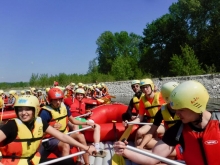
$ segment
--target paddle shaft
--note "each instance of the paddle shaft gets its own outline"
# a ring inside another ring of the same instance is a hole
[[[80,151],[82,152],[76,152],[78,153],[71,154],[67,156],[62,157],[54,159],[54,160],[47,161],[43,163],[37,164],[40,165],[46,165],[58,162],[66,159],[70,158],[80,155],[87,153],[84,151]]]
[[[132,125],[132,124],[143,125],[153,125],[153,123],[144,123],[140,122],[142,123],[134,122],[127,122],[127,124]]]
[[[67,135],[71,134],[82,131],[92,128],[92,126],[90,126],[77,130],[66,133]],[[50,138],[41,140],[43,141],[41,142],[45,142],[49,140],[55,138],[53,137]]]
[[[90,112],[88,113],[74,117],[74,118],[78,118],[86,116],[92,113]]]
[[[115,140],[117,141],[118,139],[117,135],[116,122],[113,122],[113,128],[115,136]]]
[[[170,159],[159,156],[150,152],[147,152],[136,148],[131,146],[127,145],[126,148],[127,149],[138,153],[143,155],[148,156],[152,158],[156,159],[169,164],[172,165],[185,165],[176,161],[174,161]]]
[[[2,121],[4,110],[4,104],[3,102],[2,112],[1,113],[1,117],[0,121]]]

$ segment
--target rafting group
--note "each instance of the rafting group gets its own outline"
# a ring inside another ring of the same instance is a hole
[[[112,165],[125,165],[125,159],[128,159],[137,164],[143,165],[148,164],[171,164],[178,165],[182,164],[193,165],[197,164],[202,165],[214,165],[220,164],[220,160],[217,155],[220,149],[219,112],[212,112],[205,110],[209,99],[209,95],[205,87],[199,82],[192,80],[180,83],[174,82],[168,82],[163,84],[160,91],[151,79],[144,79],[140,80],[132,80],[131,87],[134,92],[129,104],[120,116],[121,120],[124,130],[120,138],[113,145],[115,155],[110,160]],[[98,120],[105,117],[98,111],[86,111],[86,107],[83,99],[89,98],[98,99],[109,95],[107,88],[105,85],[97,90],[93,86],[93,89],[98,97],[94,95],[87,95],[85,89],[79,85],[77,89],[72,88],[72,84],[68,85],[63,91],[55,81],[53,87],[46,91],[46,102],[40,102],[40,99],[33,94],[26,94],[16,97],[13,106],[16,117],[7,121],[0,129],[0,150],[2,154],[1,164],[8,165],[32,165],[39,164],[41,157],[46,157],[52,152],[58,157],[66,156],[70,154],[72,145],[76,147],[82,152],[84,165],[92,164],[89,161],[89,155],[102,158],[106,157],[107,152],[100,147],[100,139],[104,125],[97,124]],[[86,129],[90,132],[89,137],[92,137],[92,145],[87,144],[88,139],[84,133],[79,130]],[[104,138],[107,139],[108,132],[113,131],[117,139],[117,125],[114,124],[114,127],[109,129]],[[136,125],[134,138],[129,138],[130,134]],[[128,139],[134,142],[135,147],[128,146]],[[114,116],[117,113],[113,113],[108,115]],[[103,92],[107,95],[98,95]],[[94,116],[100,117],[96,120]],[[68,134],[72,131],[74,133]]]

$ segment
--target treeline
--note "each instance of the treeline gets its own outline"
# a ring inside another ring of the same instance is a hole
[[[62,85],[66,85],[71,82],[94,83],[96,80],[100,82],[139,79],[146,77],[158,77],[177,76],[194,75],[210,73],[215,73],[220,71],[220,60],[219,56],[220,48],[220,5],[219,0],[199,0],[195,1],[183,0],[179,0],[178,2],[171,5],[168,13],[150,23],[147,23],[145,28],[143,30],[143,36],[138,35],[124,31],[113,33],[109,31],[103,32],[98,38],[96,42],[97,46],[97,57],[89,62],[88,74],[74,74],[66,75],[64,72],[57,75],[48,76],[47,74],[32,74],[28,86],[51,86],[53,81],[57,81]]]

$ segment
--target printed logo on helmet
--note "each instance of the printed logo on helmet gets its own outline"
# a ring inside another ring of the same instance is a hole
[[[200,98],[198,97],[194,98],[193,99],[191,102],[193,104]]]
[[[58,98],[61,97],[61,93],[57,93],[56,91],[55,96],[56,97]]]
[[[218,144],[218,141],[216,140],[208,140],[204,142],[206,145],[213,145]]]
[[[20,99],[19,98],[18,103],[23,104],[21,103],[26,103],[28,101],[25,99]]]

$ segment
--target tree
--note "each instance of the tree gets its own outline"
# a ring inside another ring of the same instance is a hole
[[[87,74],[88,73],[93,73],[98,72],[98,66],[96,60],[97,62],[97,58],[92,59],[94,60],[89,61],[89,66]]]
[[[186,44],[183,48],[181,45],[181,48],[182,54],[178,56],[178,55],[175,54],[173,55],[169,64],[170,64],[170,71],[176,76],[192,75],[196,75],[203,74],[204,72],[204,71],[201,67],[201,65],[195,55],[193,49]]]
[[[102,34],[99,38],[98,37],[96,44],[97,42],[98,47],[96,53],[97,51],[98,57],[97,56],[98,64],[98,70],[100,73],[107,74],[111,72],[113,64],[118,57],[121,56],[120,58],[127,57],[131,57],[133,61],[136,65],[139,59],[140,61],[140,52],[139,45],[142,40],[141,36],[139,36],[133,33],[129,34],[127,32],[123,31],[114,33],[114,34],[108,31],[103,33]],[[132,66],[132,70],[134,67],[138,67],[136,66]]]

